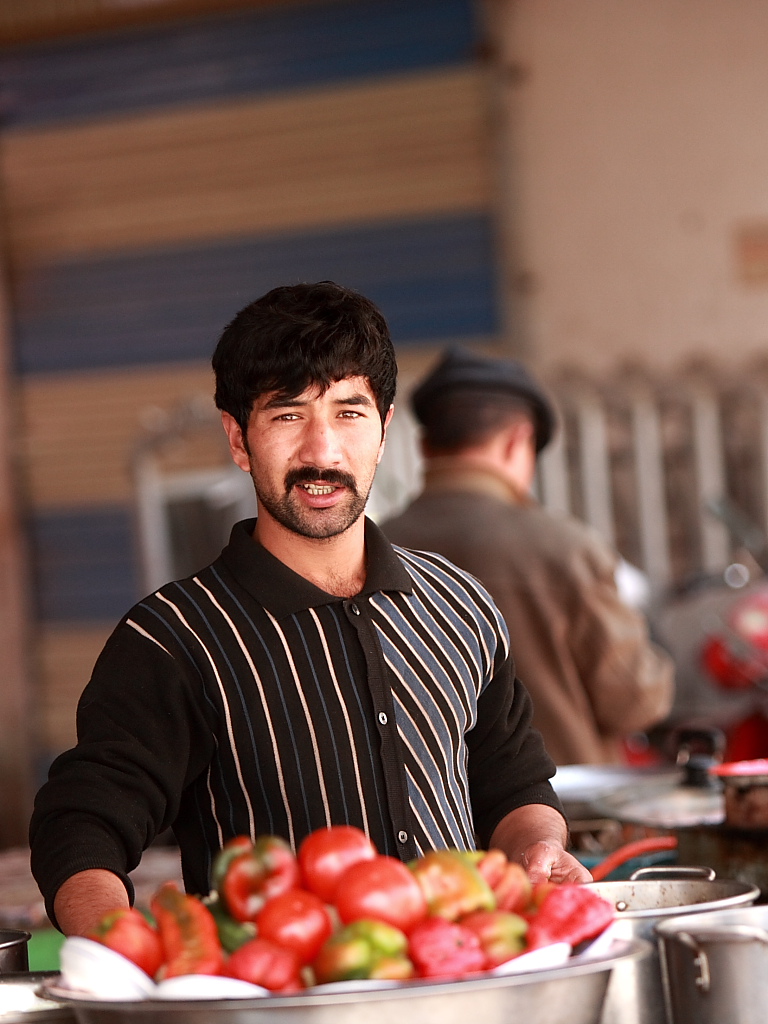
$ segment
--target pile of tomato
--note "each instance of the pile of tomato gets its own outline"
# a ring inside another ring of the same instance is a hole
[[[157,980],[193,973],[231,976],[279,993],[294,993],[312,985],[359,979],[459,978],[492,969],[528,950],[563,940],[574,946],[601,933],[614,918],[613,907],[587,887],[549,882],[532,885],[523,868],[497,850],[464,852],[453,849],[431,851],[407,865],[378,851],[362,831],[351,826],[335,826],[307,835],[295,855],[288,844],[278,836],[236,837],[225,844],[214,861],[212,893],[202,899],[181,892],[174,883],[163,884],[150,902],[154,924],[137,910],[120,909],[106,916],[90,936],[126,956]]]

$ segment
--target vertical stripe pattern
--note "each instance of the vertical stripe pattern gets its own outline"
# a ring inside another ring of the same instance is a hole
[[[393,548],[371,522],[366,523],[368,578],[362,592],[351,600],[332,596],[296,574],[251,539],[253,521],[237,524],[221,557],[194,577],[168,584],[135,606],[109,639],[81,701],[78,716],[80,747],[59,757],[39,800],[37,816],[44,821],[48,806],[57,814],[62,802],[86,818],[116,815],[110,829],[125,836],[129,849],[172,823],[181,848],[185,880],[190,891],[207,892],[211,857],[231,835],[275,833],[288,838],[295,848],[309,831],[335,823],[350,823],[366,831],[380,851],[406,860],[432,847],[474,848],[477,827],[485,836],[522,793],[547,801],[546,781],[553,767],[529,732],[529,701],[511,673],[506,628],[493,602],[478,582],[440,556]],[[120,818],[127,788],[138,795],[130,816]]]

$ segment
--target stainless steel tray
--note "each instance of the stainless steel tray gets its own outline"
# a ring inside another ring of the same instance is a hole
[[[393,1024],[464,1024],[471,1019],[488,1024],[508,1024],[515,1019],[530,1024],[599,1024],[611,971],[615,965],[650,956],[651,945],[641,939],[614,942],[605,955],[589,960],[575,959],[567,965],[503,977],[487,976],[451,982],[413,981],[392,987],[340,992],[312,992],[291,996],[236,1000],[109,1002],[74,998],[69,1001],[79,1024]]]
[[[0,975],[0,1024],[75,1024],[76,1018],[73,1006],[48,998],[43,991],[44,984],[57,976],[56,972],[19,972]]]

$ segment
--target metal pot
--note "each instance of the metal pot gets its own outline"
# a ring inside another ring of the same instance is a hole
[[[27,971],[29,967],[28,956],[28,943],[31,937],[30,933],[25,931],[0,929],[0,973]]]
[[[750,760],[718,765],[711,769],[711,773],[721,780],[724,787],[725,817],[726,824],[738,828],[763,830],[768,828],[768,759],[754,759]]]
[[[480,1020],[485,1024],[505,1024],[518,1019],[530,1024],[598,1024],[611,971],[623,962],[638,960],[650,954],[650,944],[639,940],[614,942],[605,956],[517,975],[470,978],[457,982],[403,982],[391,987],[339,992],[309,992],[297,995],[250,999],[206,1001],[142,1001],[123,1003],[88,1000],[72,1001],[78,1024],[390,1024],[395,1019],[401,1024],[466,1024],[467,1019]]]
[[[634,825],[649,834],[658,834],[661,829],[678,838],[678,863],[684,865],[706,864],[714,868],[719,876],[758,886],[768,896],[768,859],[764,856],[768,841],[768,828],[736,828],[725,821],[725,797],[722,788],[685,785],[683,776],[664,776],[636,782],[600,796],[595,802],[595,812],[628,825]]]
[[[768,906],[756,906],[683,917],[672,917],[656,927],[668,1018],[671,1024],[763,1024],[766,1019],[766,980],[768,976]]]
[[[657,946],[655,942],[655,926],[666,918],[683,914],[697,914],[720,908],[748,906],[760,895],[757,886],[731,880],[715,880],[715,873],[708,868],[656,867],[638,870],[629,881],[611,881],[590,883],[589,887],[613,904],[617,912],[617,918],[612,927],[613,934],[622,939],[646,939],[652,942],[652,955],[642,961],[617,964],[611,976],[603,1010],[602,1024],[657,1024],[664,1019],[664,998]]]

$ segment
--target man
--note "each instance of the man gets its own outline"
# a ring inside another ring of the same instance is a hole
[[[187,891],[208,892],[212,857],[235,834],[279,834],[296,846],[309,831],[338,822],[363,827],[380,851],[406,860],[431,847],[497,845],[527,865],[533,878],[586,879],[584,868],[564,850],[566,827],[548,779],[555,770],[530,722],[530,698],[515,678],[503,623],[489,597],[473,580],[441,558],[395,551],[363,512],[393,410],[397,364],[385,320],[369,299],[329,282],[277,288],[241,311],[224,331],[213,357],[217,399],[234,461],[254,479],[259,518],[237,525],[221,557],[194,577],[166,585],[130,610],[107,643],[78,707],[78,745],[57,759],[37,799],[31,827],[32,865],[51,917],[66,934],[84,934],[107,910],[130,903],[129,874],[157,833],[170,825],[178,841]]]
[[[673,695],[673,667],[669,657],[650,643],[644,618],[621,600],[616,584],[617,557],[591,528],[572,518],[547,512],[530,497],[538,454],[552,437],[556,418],[548,396],[523,366],[515,361],[490,358],[459,349],[449,351],[412,394],[413,409],[424,430],[425,482],[423,493],[399,516],[382,526],[393,543],[439,552],[480,579],[493,596],[508,626],[517,672],[532,695],[535,727],[542,733],[547,750],[558,764],[621,762],[621,737],[656,723],[668,713]]]

